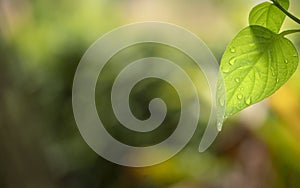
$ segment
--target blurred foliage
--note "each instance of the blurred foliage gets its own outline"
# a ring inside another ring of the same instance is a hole
[[[204,153],[198,153],[197,149],[209,112],[209,99],[202,89],[206,87],[199,82],[199,91],[203,104],[203,119],[200,120],[199,127],[190,144],[176,156],[162,164],[144,168],[129,168],[116,165],[105,160],[92,151],[82,139],[75,123],[72,111],[71,98],[72,83],[77,64],[87,48],[100,36],[116,27],[133,22],[151,20],[166,21],[186,27],[201,37],[212,49],[219,60],[226,45],[240,28],[246,25],[248,11],[254,2],[216,0],[208,1],[187,1],[171,0],[163,1],[103,0],[73,1],[69,0],[55,1],[23,0],[0,0],[0,151],[0,187],[9,188],[33,188],[37,187],[50,188],[68,187],[72,188],[99,187],[111,188],[120,187],[139,187],[143,188],[166,187],[293,187],[300,187],[300,135],[300,101],[299,70],[287,84],[268,100],[242,112],[225,123],[223,130],[211,148]],[[166,99],[169,109],[167,122],[161,129],[164,133],[154,136],[162,138],[168,134],[178,119],[178,103],[176,93],[169,85],[158,80],[149,79],[137,85],[133,92],[131,103],[137,110],[133,112],[138,118],[146,118],[149,113],[146,108],[149,101],[153,96],[160,96]],[[138,55],[130,58],[136,59],[150,55],[163,56],[184,65],[195,79],[203,78],[201,72],[194,70],[192,63],[183,55],[165,46],[139,46],[127,49],[112,60],[112,66],[116,65],[117,69],[106,67],[111,70],[119,70],[119,63],[128,51]],[[109,100],[100,101],[106,97],[115,72],[111,72],[98,81],[96,102],[99,111],[110,108]],[[153,144],[152,136],[133,135],[130,144]],[[119,126],[111,112],[104,116],[108,126]],[[118,132],[112,129],[120,140],[127,136],[127,132]],[[155,88],[152,93],[145,93],[145,88],[150,86]],[[300,46],[299,36],[291,39]],[[299,7],[299,2],[293,1],[291,7]],[[287,23],[284,27],[289,27],[293,23]],[[300,15],[299,10],[294,13]],[[106,109],[99,109],[102,105]]]

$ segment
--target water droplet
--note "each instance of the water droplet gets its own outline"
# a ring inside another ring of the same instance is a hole
[[[278,77],[276,80],[277,84],[279,81]]]
[[[218,122],[217,125],[218,132],[219,131],[221,131],[222,127],[222,122]]]
[[[235,58],[232,58],[229,62],[230,65],[234,65],[235,61]]]
[[[251,104],[251,98],[247,98],[245,101],[246,104],[249,105]]]
[[[273,67],[269,68],[271,69],[272,76],[275,76],[275,72]]]
[[[235,53],[236,51],[234,47],[231,47],[230,50],[231,53]]]
[[[288,60],[284,60],[284,61],[287,65],[288,61]]]
[[[250,44],[248,45],[252,47],[256,45],[254,43],[250,43]]]
[[[239,90],[242,91],[245,89],[242,87],[240,87]]]
[[[239,100],[243,98],[243,95],[242,94],[238,94],[237,97]]]
[[[238,83],[241,81],[239,80],[241,79],[237,78],[234,80]]]
[[[226,67],[225,65],[222,71],[223,73],[227,73],[230,72],[230,68],[228,66]]]

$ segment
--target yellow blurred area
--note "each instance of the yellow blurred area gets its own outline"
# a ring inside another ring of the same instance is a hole
[[[273,95],[270,98],[270,105],[272,109],[284,123],[284,127],[290,131],[293,136],[297,139],[299,144],[300,144],[300,115],[299,117],[300,111],[300,95],[299,90],[295,89],[295,87],[292,79],[290,83],[286,84]],[[293,79],[296,79],[294,78],[298,75],[295,75]],[[298,72],[295,74],[299,74],[299,70]]]

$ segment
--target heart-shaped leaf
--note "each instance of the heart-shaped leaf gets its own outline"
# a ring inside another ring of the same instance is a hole
[[[234,114],[255,103],[259,102],[272,94],[282,86],[291,76],[296,70],[298,62],[298,54],[296,49],[292,43],[281,34],[277,34],[261,26],[249,26],[241,31],[231,42],[228,46],[222,58],[220,68],[225,84],[225,100],[226,104],[225,115],[226,117]]]
[[[286,16],[282,11],[273,4],[268,2],[264,2],[264,3],[258,5],[253,8],[250,13],[249,18],[249,24],[252,25],[259,25],[267,28],[276,33],[278,33],[279,32],[282,25]],[[288,9],[289,5],[289,1],[287,0],[280,0],[276,1],[286,9]]]

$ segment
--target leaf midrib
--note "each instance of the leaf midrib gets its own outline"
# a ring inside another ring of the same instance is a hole
[[[249,71],[246,72],[245,76],[241,79],[239,83],[238,83],[236,88],[239,88],[240,86],[246,78],[251,71],[256,65],[266,52],[268,52],[272,43],[272,41],[276,41],[277,39],[277,35],[276,35],[272,37],[271,37],[269,42],[266,42],[266,49],[269,49],[264,51],[263,51],[257,54],[261,54],[257,56],[259,56],[253,65],[253,68],[249,68]],[[228,103],[230,103],[232,99],[235,95],[236,94],[236,90],[234,90],[232,95],[231,96],[228,100]],[[262,95],[265,91],[266,87],[265,86],[264,89],[262,93],[258,98],[259,101],[259,97],[260,99]],[[268,67],[267,79],[268,81],[269,75],[269,69]],[[268,66],[269,68],[270,61],[268,61]],[[254,90],[251,90],[251,94],[253,91]],[[266,86],[266,82],[265,85]]]

